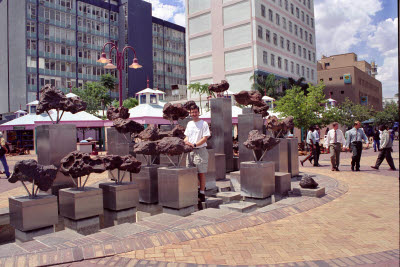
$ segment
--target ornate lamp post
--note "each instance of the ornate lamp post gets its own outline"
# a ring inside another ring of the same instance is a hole
[[[119,80],[119,105],[121,108],[122,104],[122,72],[125,68],[124,65],[124,56],[125,52],[127,49],[131,49],[133,51],[134,55],[133,63],[128,67],[130,68],[137,69],[142,67],[138,62],[134,48],[130,46],[125,46],[122,51],[123,52],[120,52],[117,46],[112,42],[108,42],[104,44],[102,51],[101,56],[97,61],[97,62],[102,63],[108,63],[103,67],[106,69],[117,69],[119,73],[118,72]],[[116,65],[112,64],[111,59],[111,54],[113,50],[114,48],[116,51]],[[105,48],[107,45],[111,45],[111,48],[109,52],[109,58],[108,60],[105,51],[104,53]]]

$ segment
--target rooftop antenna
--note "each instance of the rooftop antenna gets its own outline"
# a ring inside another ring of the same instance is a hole
[[[147,88],[149,88],[149,79],[147,75]]]

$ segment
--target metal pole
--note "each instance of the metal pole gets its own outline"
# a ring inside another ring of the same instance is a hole
[[[120,54],[117,50],[117,60],[116,58],[117,64],[117,69],[119,73],[119,105],[121,108],[123,100],[122,97],[122,71],[121,56],[124,54]]]

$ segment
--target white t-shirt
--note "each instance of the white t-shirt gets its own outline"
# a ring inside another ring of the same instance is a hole
[[[204,137],[206,136],[210,136],[209,126],[208,125],[205,121],[201,120],[197,121],[198,122],[191,121],[188,123],[186,129],[184,133],[187,138],[188,136],[188,142],[194,144],[196,143]],[[198,148],[207,146],[206,141],[205,143],[199,146],[198,147]]]

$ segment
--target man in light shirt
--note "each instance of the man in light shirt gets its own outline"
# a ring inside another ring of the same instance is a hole
[[[314,126],[310,126],[310,127],[307,134],[306,141],[307,144],[309,149],[309,155],[304,159],[300,161],[300,162],[303,167],[304,162],[307,160],[309,160],[311,164],[311,161],[313,158],[314,160],[314,166],[318,166],[319,165],[315,165],[315,154],[316,148],[315,143],[316,145],[315,135],[313,134]]]
[[[320,130],[318,125],[315,125],[314,128],[314,132],[313,132],[315,139],[315,144],[316,148],[314,162],[314,166],[322,166],[319,163],[319,158],[321,153],[320,146]]]
[[[385,158],[389,166],[391,171],[396,171],[396,170],[391,153],[393,144],[393,140],[390,137],[388,129],[385,125],[380,126],[380,128],[382,132],[382,141],[379,154],[375,165],[370,167],[374,169],[379,169],[379,167]]]
[[[332,169],[330,170],[335,171],[339,171],[340,158],[340,154],[341,150],[343,144],[345,144],[345,140],[342,131],[338,129],[339,125],[336,121],[333,124],[333,129],[330,130],[327,134],[324,145],[328,150],[330,154]]]
[[[348,131],[348,135],[346,141],[346,147],[350,148],[351,149],[353,154],[351,164],[351,170],[354,171],[354,167],[356,168],[355,171],[360,171],[360,162],[362,151],[362,143],[363,139],[367,144],[367,148],[369,147],[369,143],[368,139],[363,130],[361,127],[361,123],[358,121],[356,121],[353,128],[352,129]]]
[[[202,209],[202,202],[205,202],[205,188],[206,180],[205,175],[208,169],[208,152],[206,148],[207,144],[206,143],[209,136],[210,138],[210,133],[209,128],[207,123],[199,118],[199,107],[196,105],[190,108],[190,115],[193,120],[188,123],[186,129],[184,133],[186,136],[184,140],[186,144],[193,147],[193,151],[188,154],[186,165],[192,167],[197,167],[199,184],[199,192],[198,196],[199,200],[198,206],[199,210]]]

